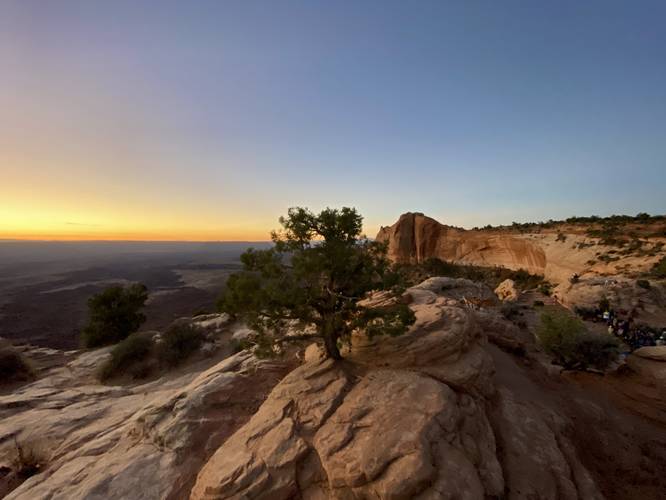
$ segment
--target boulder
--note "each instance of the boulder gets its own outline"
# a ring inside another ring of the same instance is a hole
[[[510,279],[505,279],[507,280],[502,281],[495,290],[495,293],[501,301],[513,301],[517,300],[519,296],[519,292],[516,286],[514,281]]]
[[[664,362],[666,363],[666,346],[646,346],[633,351],[632,355],[642,358],[655,361]]]
[[[661,392],[666,399],[666,346],[654,346],[652,347],[642,347],[632,352],[626,359],[626,363],[632,370],[640,375],[648,384],[656,386]]]

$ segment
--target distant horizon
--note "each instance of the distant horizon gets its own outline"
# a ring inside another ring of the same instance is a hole
[[[170,1],[118,0],[111,2],[12,0],[0,2],[0,180],[0,237],[26,240],[262,241],[289,206],[306,206],[315,211],[328,207],[355,206],[364,217],[368,236],[413,207],[446,224],[469,227],[554,218],[569,213],[666,212],[666,29],[666,1],[647,0],[457,2],[378,0],[353,2],[230,0]]]
[[[121,243],[235,243],[239,244],[246,243],[271,243],[270,237],[265,239],[230,239],[226,240],[218,239],[144,239],[84,238],[56,238],[28,237],[22,238],[4,237],[0,235],[0,243],[5,242],[58,242],[67,243],[71,242],[94,243],[116,242]],[[437,221],[444,225],[461,228],[465,230],[472,230],[489,225],[493,227],[505,227],[510,226],[514,223],[524,224],[529,223],[564,222],[571,217],[634,217],[642,212],[654,217],[666,217],[666,213],[652,213],[640,211],[634,214],[622,213],[612,213],[604,215],[598,214],[572,215],[562,218],[551,218],[540,220],[529,220],[505,222],[497,224],[479,224],[475,226],[460,226],[433,216],[427,213],[416,210],[410,210],[401,214],[389,223],[381,225],[373,232],[365,232],[365,236],[372,239],[382,227],[388,227],[394,224],[404,213],[420,213]],[[265,231],[270,234],[271,230]],[[277,229],[277,225],[273,229]]]

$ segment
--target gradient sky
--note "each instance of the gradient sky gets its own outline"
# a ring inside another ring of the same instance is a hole
[[[263,240],[289,206],[356,206],[365,218],[369,236],[407,211],[422,211],[445,223],[468,226],[596,214],[666,212],[666,1],[653,1],[286,1],[0,0],[0,238]]]

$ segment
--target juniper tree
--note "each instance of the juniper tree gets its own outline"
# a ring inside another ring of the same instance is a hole
[[[145,315],[141,311],[148,297],[147,290],[144,284],[136,283],[126,287],[122,286],[112,286],[93,296],[88,300],[89,320],[81,335],[84,346],[89,347],[95,347],[119,342],[137,330],[146,319]]]
[[[242,320],[259,333],[258,343],[269,348],[282,342],[311,336],[285,336],[287,328],[295,323],[304,326],[314,326],[317,336],[322,338],[329,358],[340,359],[339,341],[348,340],[352,332],[359,331],[371,336],[382,334],[395,336],[404,333],[414,321],[414,314],[401,300],[388,301],[389,305],[379,308],[364,307],[360,301],[372,290],[387,290],[390,297],[399,298],[398,274],[394,273],[387,257],[385,244],[368,240],[361,235],[362,218],[354,208],[326,209],[316,215],[305,208],[296,207],[288,209],[288,215],[279,219],[282,229],[270,233],[274,246],[265,250],[249,250],[242,255],[243,270],[229,277],[226,289],[220,300],[220,309]]]

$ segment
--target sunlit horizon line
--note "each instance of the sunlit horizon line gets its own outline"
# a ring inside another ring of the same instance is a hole
[[[99,242],[123,242],[130,243],[134,242],[139,243],[143,242],[146,243],[158,242],[163,243],[260,243],[271,242],[271,239],[220,239],[216,240],[208,239],[189,239],[157,238],[149,239],[141,238],[137,239],[129,238],[87,238],[65,237],[50,237],[36,236],[34,237],[0,237],[0,242],[88,242],[92,243]]]

